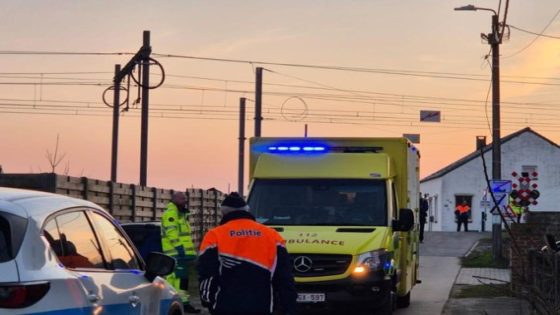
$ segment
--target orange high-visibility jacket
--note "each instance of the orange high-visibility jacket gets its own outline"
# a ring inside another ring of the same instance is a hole
[[[468,212],[470,209],[471,208],[467,205],[458,205],[455,209],[459,211],[459,214],[464,214],[468,213]]]
[[[274,296],[278,293],[280,306],[286,314],[294,314],[297,295],[288,255],[283,238],[274,230],[256,222],[253,216],[247,211],[240,210],[226,214],[223,219],[221,225],[209,231],[205,236],[201,244],[198,264],[200,297],[203,305],[208,307],[213,314],[271,314],[274,308]]]

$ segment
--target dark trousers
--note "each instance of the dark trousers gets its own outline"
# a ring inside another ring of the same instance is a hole
[[[468,232],[468,214],[459,214],[457,220],[457,232],[459,232],[461,228],[461,224],[464,224],[464,231],[467,232]]]
[[[188,291],[189,287],[188,286],[189,279],[187,278],[181,278],[180,281],[180,289],[187,291]]]
[[[425,222],[422,222],[421,220],[420,225],[419,238],[420,242],[423,242],[424,236],[424,230]]]

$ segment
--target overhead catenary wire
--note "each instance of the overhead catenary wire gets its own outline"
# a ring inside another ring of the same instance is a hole
[[[320,120],[314,119],[307,119],[303,122],[310,123],[327,124],[362,125],[382,126],[393,127],[414,127],[432,129],[441,129],[441,126],[431,125],[423,125],[417,122],[405,122],[401,123],[389,122],[372,122],[333,118]],[[182,116],[176,115],[171,115],[163,113],[150,113],[150,118],[175,119],[215,120],[220,120],[236,122],[236,118],[229,114],[221,116],[206,116],[196,113]],[[66,113],[50,112],[31,113],[23,111],[5,110],[0,109],[0,113],[7,114],[23,114],[63,116],[85,116],[108,117],[112,114],[89,113],[71,112]],[[469,129],[478,130],[482,130],[486,129],[486,125],[476,125],[466,123],[464,124],[452,124],[444,126],[447,129],[455,129],[464,130],[465,126],[469,126]],[[281,121],[285,123],[302,123],[286,121],[281,117],[271,117],[263,119],[267,121]],[[556,132],[560,130],[557,126],[542,127],[542,130],[547,131]],[[504,125],[504,129],[513,131],[518,130],[518,124],[512,124],[509,128]],[[132,115],[124,116],[124,118],[139,118],[139,113]]]
[[[349,89],[343,89],[319,83],[320,87],[277,84],[273,83],[269,83],[266,85],[279,87],[303,89],[311,89],[317,91],[322,90],[338,93],[313,93],[286,91],[266,91],[265,95],[280,97],[288,97],[296,95],[306,98],[311,98],[317,100],[373,105],[372,103],[384,105],[397,106],[406,106],[411,109],[422,108],[419,106],[427,106],[439,108],[445,106],[445,111],[467,111],[469,107],[478,106],[483,102],[475,100],[466,100],[462,103],[456,100],[451,101],[452,98],[445,98],[426,96],[410,96],[397,94],[381,93],[370,91],[361,91]],[[204,92],[210,91],[220,93],[238,93],[243,94],[253,93],[253,89],[239,89],[229,88],[228,84],[221,88],[205,87],[176,84],[164,84],[164,87],[172,89],[189,89],[198,90]],[[97,83],[89,82],[24,82],[23,84],[36,86],[61,84],[61,86],[76,85],[83,85],[78,83],[85,83],[84,85],[107,85],[111,83]],[[518,107],[527,110],[534,108],[541,108],[549,110],[553,110],[553,104],[537,103],[511,102],[511,107]],[[38,72],[38,79],[50,81],[44,73]],[[476,77],[471,77],[481,81],[489,81],[486,79],[482,79],[482,75],[476,75]],[[320,119],[325,119],[331,121],[339,121],[332,117],[323,117]],[[82,77],[75,80],[69,77],[67,81],[83,81]],[[539,84],[541,82],[524,82],[520,81],[519,83]],[[234,82],[231,80],[219,79],[223,82]],[[316,86],[317,82],[306,80]],[[280,117],[271,117],[271,119],[283,119]],[[398,117],[402,113],[397,113],[393,118]],[[406,114],[412,118],[414,114]],[[293,75],[292,78],[302,79]],[[557,80],[557,78],[548,78],[552,80]],[[282,74],[284,73],[274,70],[278,73]],[[349,94],[351,95],[342,95],[341,93]],[[39,101],[34,98],[33,102]],[[247,82],[253,84],[252,80]],[[11,82],[21,84],[21,82]],[[507,102],[502,102],[502,104],[507,104]],[[336,113],[331,113],[328,115],[333,115]],[[418,117],[414,115],[416,121]],[[201,76],[197,79],[203,79]],[[537,104],[532,106],[528,104]],[[412,119],[408,120],[404,121],[413,121]]]
[[[350,120],[354,122],[367,121],[375,121],[410,122],[412,123],[417,121],[417,115],[413,113],[375,112],[362,112],[351,110],[339,110],[335,111],[321,110],[312,110],[308,115],[314,118],[332,121],[338,121],[342,119]],[[21,109],[32,110],[36,112],[42,110],[57,110],[63,112],[81,113],[99,111],[105,110],[105,107],[100,105],[90,105],[85,107],[81,107],[68,105],[26,104],[0,103],[0,108]],[[161,108],[162,107],[153,108],[152,114],[156,115],[163,113],[174,115],[181,115],[187,113],[197,113],[216,116],[223,115],[234,116],[237,110],[233,108],[224,108],[223,106],[215,105],[211,107],[205,105],[196,107],[187,108],[183,107]],[[270,118],[277,117],[283,117],[286,115],[299,115],[299,110],[284,110],[280,108],[268,108],[265,112]],[[465,124],[464,114],[447,114],[444,123]],[[556,125],[555,118],[542,118],[534,124],[539,126]],[[517,124],[524,123],[525,117],[512,118],[504,119],[504,123]],[[468,124],[480,124],[484,121],[482,116],[471,116]],[[549,125],[544,122],[550,121]]]
[[[326,100],[341,102],[372,105],[372,103],[379,104],[399,106],[406,104],[415,108],[420,108],[421,103],[434,108],[445,106],[445,110],[455,110],[466,109],[473,106],[479,106],[486,103],[486,101],[470,99],[450,98],[436,97],[416,95],[409,95],[386,93],[381,93],[370,91],[364,91],[350,90],[355,91],[365,95],[346,95],[327,93],[284,92],[276,91],[265,92],[266,95],[272,96],[287,97],[295,95],[306,98],[325,101]],[[527,102],[503,101],[502,103],[511,108],[516,108],[520,110],[555,110],[559,105],[555,103],[543,103]],[[195,86],[184,86],[176,87],[170,86],[169,88],[212,91],[212,92],[221,93],[226,91],[232,93],[252,93],[252,90],[227,89]],[[347,90],[336,89],[334,91],[338,92]],[[36,99],[28,99],[28,101],[36,102]],[[331,91],[331,89],[323,88],[318,89]],[[89,101],[85,103],[95,103],[95,101]],[[26,101],[23,99],[16,99],[19,101]],[[328,102],[323,105],[328,107]],[[418,104],[417,106],[409,104]]]

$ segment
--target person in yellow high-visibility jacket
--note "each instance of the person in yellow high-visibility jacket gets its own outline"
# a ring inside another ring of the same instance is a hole
[[[165,278],[177,291],[183,300],[184,310],[187,313],[200,313],[200,310],[193,307],[189,302],[188,285],[188,273],[189,261],[193,261],[196,257],[196,252],[192,241],[191,230],[188,218],[189,212],[186,208],[186,195],[182,192],[175,192],[172,196],[172,200],[168,203],[167,207],[162,216],[161,225],[161,229],[162,249],[164,253],[177,259],[176,271]]]
[[[524,211],[524,207],[516,203],[514,199],[510,196],[509,199],[509,206],[514,214],[516,215],[517,219],[517,223],[520,223],[521,219],[522,216]]]

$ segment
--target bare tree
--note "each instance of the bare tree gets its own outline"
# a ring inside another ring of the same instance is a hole
[[[70,163],[68,159],[66,162],[66,163],[63,174],[67,176],[69,175],[70,167]]]
[[[66,153],[62,153],[59,157],[58,148],[59,150],[59,134],[57,134],[56,144],[55,146],[54,153],[51,153],[47,148],[46,153],[46,157],[51,167],[51,173],[55,173],[56,168],[62,161],[66,155]],[[68,168],[67,170],[66,168],[65,172],[68,172]],[[69,167],[69,164],[67,164],[67,168]]]

